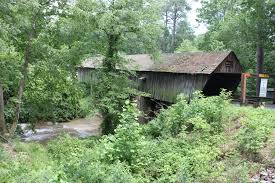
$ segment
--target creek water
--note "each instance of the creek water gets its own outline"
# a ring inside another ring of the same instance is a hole
[[[96,116],[89,118],[78,119],[63,123],[60,123],[54,124],[51,122],[46,122],[37,124],[33,130],[29,127],[31,126],[27,124],[20,124],[21,129],[22,127],[23,133],[21,137],[22,140],[27,142],[32,141],[42,142],[46,142],[57,137],[58,136],[65,133],[74,136],[78,137],[83,138],[91,136],[96,136],[100,134],[100,125],[102,121],[101,117],[96,115]]]

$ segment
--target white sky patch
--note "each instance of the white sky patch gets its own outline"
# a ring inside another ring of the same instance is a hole
[[[203,34],[207,32],[207,26],[203,24],[199,24],[196,19],[197,19],[198,12],[197,11],[199,7],[200,9],[202,5],[201,4],[201,0],[187,0],[187,1],[192,9],[187,13],[187,18],[189,22],[193,28],[194,32],[195,30],[195,35]]]

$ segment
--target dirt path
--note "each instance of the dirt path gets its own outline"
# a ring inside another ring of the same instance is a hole
[[[23,130],[22,140],[25,141],[33,141],[44,142],[57,137],[57,136],[62,134],[65,133],[69,134],[73,136],[84,138],[84,137],[95,136],[100,134],[100,125],[102,121],[101,117],[97,115],[94,115],[96,116],[90,118],[78,119],[70,121],[70,122],[54,124],[50,122],[43,123],[36,126],[34,131],[30,130],[30,129],[29,125],[25,124],[20,124],[20,125]]]

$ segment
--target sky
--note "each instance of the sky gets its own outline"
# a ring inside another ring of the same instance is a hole
[[[187,1],[192,9],[187,13],[187,18],[193,28],[195,32],[195,35],[197,35],[205,33],[207,30],[207,29],[206,25],[200,24],[196,21],[197,17],[198,14],[197,9],[201,7],[201,0],[187,0]]]

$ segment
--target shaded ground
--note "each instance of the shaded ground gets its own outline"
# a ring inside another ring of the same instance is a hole
[[[275,104],[268,103],[266,104],[265,104],[261,106],[262,108],[273,109],[275,110]],[[240,102],[233,101],[232,104],[234,104],[236,106],[240,106]],[[246,106],[255,106],[252,104],[246,104]]]
[[[275,104],[268,104],[264,107],[271,109],[275,109]]]
[[[64,133],[69,134],[73,136],[84,138],[84,137],[95,136],[100,134],[100,125],[102,121],[101,117],[97,115],[94,116],[90,118],[80,119],[73,120],[69,122],[63,123],[54,124],[50,122],[48,122],[36,125],[34,131],[30,129],[29,125],[25,124],[20,124],[21,127],[23,131],[22,140],[25,141],[33,141],[44,142],[54,138]]]

